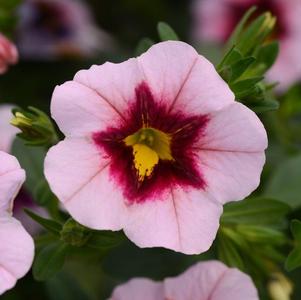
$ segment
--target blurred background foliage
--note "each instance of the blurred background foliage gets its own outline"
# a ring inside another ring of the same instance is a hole
[[[231,211],[249,209],[249,201],[245,207],[236,207],[224,216],[218,238],[208,253],[195,256],[187,256],[163,249],[139,249],[129,241],[123,241],[110,251],[88,248],[79,248],[73,247],[66,260],[63,260],[64,266],[56,275],[45,281],[34,281],[31,273],[21,280],[14,289],[0,297],[4,300],[44,299],[55,300],[65,299],[82,300],[106,299],[115,285],[133,277],[142,276],[158,279],[179,274],[196,261],[219,258],[230,265],[244,268],[241,263],[250,260],[241,249],[241,243],[235,243],[234,233],[239,235],[241,222],[248,227],[249,236],[244,234],[244,243],[252,242],[255,224],[248,222],[244,215],[237,225],[231,218]],[[55,86],[71,79],[78,70],[88,67],[92,64],[101,64],[107,60],[118,62],[135,55],[139,41],[146,37],[158,42],[157,23],[162,20],[171,25],[183,41],[192,42],[191,33],[192,19],[191,12],[192,6],[188,0],[86,0],[100,28],[104,29],[114,39],[114,47],[108,51],[100,53],[96,58],[76,58],[71,57],[48,61],[23,59],[6,74],[0,77],[0,103],[14,103],[22,107],[35,106],[48,113],[51,95]],[[268,228],[283,228],[282,233],[277,235],[271,240],[266,239],[265,232],[260,232],[263,242],[258,244],[258,253],[252,255],[258,258],[257,262],[250,261],[251,264],[266,264],[269,260],[261,259],[263,255],[262,250],[267,254],[287,255],[292,248],[291,242],[283,241],[284,232],[286,237],[293,238],[289,230],[289,222],[293,219],[301,219],[301,84],[297,83],[285,93],[277,96],[280,106],[278,111],[267,112],[259,115],[268,130],[269,148],[267,152],[267,161],[264,171],[260,188],[253,195],[259,206],[262,199],[270,199],[264,212],[273,219],[268,220],[262,215],[262,224]],[[42,166],[45,149],[25,147],[21,140],[15,141],[13,152],[20,160],[23,167],[29,170],[26,185],[40,205],[44,205],[45,182],[42,178]],[[14,10],[19,1],[0,0],[0,29],[13,39],[17,36],[14,31],[17,20]],[[293,281],[295,291],[292,299],[301,299],[301,268],[288,273],[284,268],[284,258],[278,256],[279,262],[277,271],[283,272]],[[211,44],[196,45],[202,54],[214,62],[220,62],[222,52]],[[264,276],[259,279],[258,286],[262,287],[262,299],[269,299],[265,291],[268,277]],[[36,241],[41,247],[50,241],[56,243],[52,235],[46,235]],[[277,253],[269,248],[261,248],[263,244],[268,247],[273,243],[277,244]],[[273,199],[283,202],[284,206],[273,203]],[[63,214],[55,218],[65,219]],[[38,187],[43,186],[42,195]]]

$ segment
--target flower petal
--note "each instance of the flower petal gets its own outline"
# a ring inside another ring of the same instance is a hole
[[[189,269],[178,277],[165,279],[164,283],[165,291],[165,296],[167,299],[180,300],[184,299],[225,300],[243,299],[246,300],[259,300],[256,289],[250,278],[250,277],[236,269],[231,269],[220,262],[216,261],[200,262]]]
[[[140,299],[149,300],[163,300],[164,298],[163,284],[160,282],[155,282],[151,280],[142,278],[137,278],[129,281],[119,286],[114,290],[112,295],[109,300],[142,300]]]
[[[234,102],[234,95],[227,85],[218,74],[211,63],[206,59],[198,54],[191,45],[181,42],[168,41],[156,44],[138,59],[141,66],[144,71],[146,81],[155,97],[159,101],[161,101],[171,108],[185,112],[203,115],[213,111],[220,109]]]
[[[16,158],[4,152],[0,152],[0,217],[4,213],[8,212],[11,213],[13,200],[18,192],[25,179],[25,172],[21,168]]]
[[[228,300],[239,299],[243,295],[243,300],[259,300],[258,294],[253,282],[249,276],[236,269],[228,269],[223,277],[223,280],[220,281],[213,292],[211,298],[213,300]]]
[[[128,208],[129,212],[129,220],[124,229],[127,236],[140,247],[155,247],[155,246],[168,248],[188,254],[197,254],[207,251],[211,245],[216,235],[219,225],[219,219],[222,212],[222,206],[215,202],[205,198],[202,192],[196,190],[186,191],[180,189],[174,189],[171,193],[167,193],[165,199],[158,199],[137,204],[133,204]]]
[[[236,102],[220,111],[208,115],[210,120],[207,125],[204,133],[198,145],[199,148],[209,150],[243,152],[263,152],[267,147],[267,135],[264,127],[260,120],[255,113],[242,104]]]
[[[117,114],[122,118],[125,111],[128,111],[128,104],[135,99],[135,89],[144,79],[143,74],[138,64],[136,59],[131,59],[118,64],[107,62],[101,66],[94,65],[88,70],[82,70],[77,73],[74,78],[75,81],[88,87],[103,98],[106,101],[107,105],[114,109]]]
[[[264,128],[257,116],[250,110],[241,104],[235,103],[222,110],[211,115],[203,137],[197,147],[199,150],[199,167],[207,184],[206,191],[214,198],[223,203],[243,199],[256,189],[260,182],[260,177],[263,166],[265,162],[265,156],[264,151],[267,146],[267,136]]]
[[[31,266],[33,261],[34,251],[34,244],[32,239],[28,233],[24,229],[20,222],[6,214],[0,216],[0,288],[0,295],[4,293],[7,290],[12,288],[15,284],[17,280],[25,275],[29,270]]]
[[[11,120],[13,116],[11,112],[13,106],[9,105],[0,105],[0,151],[10,152],[11,146],[14,139],[19,130],[15,127],[11,125],[10,124],[10,120]]]
[[[52,190],[75,220],[88,227],[95,229],[105,229],[118,230],[122,228],[123,223],[125,206],[122,195],[118,188],[110,178],[109,169],[109,161],[99,153],[99,149],[93,143],[86,139],[80,138],[68,138],[51,148],[46,157],[45,162],[45,175],[49,183]]]
[[[80,136],[90,135],[94,132],[104,130],[118,115],[114,109],[95,91],[82,84],[73,81],[69,81],[60,86],[57,86],[54,91],[51,103],[51,110],[53,119],[55,120],[62,131],[65,135]]]

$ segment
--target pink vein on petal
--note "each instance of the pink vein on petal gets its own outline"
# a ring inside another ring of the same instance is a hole
[[[90,85],[89,84],[88,88],[92,90],[95,93],[103,100],[124,120],[125,120],[125,118],[121,112],[116,108],[116,106],[111,103],[110,100],[105,97],[98,91]],[[86,87],[84,84],[78,81],[75,81],[79,84]]]
[[[84,182],[74,193],[63,202],[65,204],[72,200],[76,195],[90,183],[103,171],[109,166],[109,163],[106,164],[91,177],[87,180],[89,181]]]

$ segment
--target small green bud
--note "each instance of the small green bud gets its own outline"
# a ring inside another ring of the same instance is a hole
[[[28,143],[30,146],[50,146],[56,143],[57,139],[57,135],[51,120],[50,119],[47,114],[36,108],[32,107],[28,107],[27,111],[17,108],[13,110],[14,117],[12,119],[10,123],[22,131],[17,135]]]
[[[63,226],[63,228],[60,233],[62,241],[73,246],[80,247],[86,244],[90,237],[91,237],[92,233],[89,229],[81,225],[74,220],[73,219],[69,219]]]

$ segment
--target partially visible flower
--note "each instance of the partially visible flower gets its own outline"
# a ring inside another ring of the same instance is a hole
[[[268,285],[268,289],[270,296],[272,300],[290,300],[293,292],[293,285],[291,281],[281,273],[275,273],[271,276],[273,276]]]
[[[216,261],[209,261],[207,262],[201,262],[191,267],[185,272],[177,277],[165,279],[163,282],[157,282],[144,278],[135,278],[124,284],[119,286],[114,290],[110,300],[165,300],[169,299],[176,300],[193,300],[197,299],[206,300],[259,300],[257,291],[250,277],[237,269],[229,268],[220,262]]]
[[[0,254],[0,295],[15,286],[17,280],[24,276],[29,270],[32,264],[34,253],[34,244],[32,239],[28,233],[26,232],[21,223],[12,216],[13,201],[25,179],[25,172],[21,169],[17,160],[12,156],[4,152],[0,152]]]
[[[7,38],[1,33],[0,34],[0,75],[5,73],[10,65],[16,64],[18,60],[18,52],[16,46]]]
[[[40,229],[40,226],[27,215],[24,211],[24,207],[29,208],[38,213],[45,215],[45,210],[36,206],[33,201],[31,196],[23,187],[15,198],[15,204],[13,212],[15,216],[18,220],[22,222],[27,231],[33,234],[37,233]],[[9,104],[1,104],[0,107],[0,150],[5,152],[10,153],[14,139],[16,138],[16,134],[20,132],[18,129],[10,124],[11,120],[14,116],[12,112],[14,106]]]
[[[168,41],[153,46],[141,56],[119,64],[108,63],[78,72],[73,80],[57,87],[54,92],[51,105],[52,115],[66,138],[48,151],[45,163],[45,174],[51,188],[75,220],[89,228],[116,230],[124,229],[126,235],[140,247],[164,247],[190,254],[207,251],[216,236],[223,204],[230,201],[241,200],[249,194],[258,186],[265,157],[264,150],[267,146],[267,137],[264,127],[256,115],[242,104],[234,101],[234,95],[210,63],[190,46],[182,42]]]
[[[6,104],[1,104],[0,107],[0,151],[9,152],[11,151],[11,147],[16,135],[19,131],[18,129],[10,124],[10,121],[13,117],[12,111],[13,107],[12,105]]]
[[[26,0],[20,9],[18,32],[18,44],[21,56],[30,59],[56,59],[62,57],[88,57],[96,55],[101,51],[110,49],[112,42],[110,37],[103,31],[98,28],[87,5],[83,1],[77,0]]]
[[[196,40],[203,41],[223,42],[228,38],[243,15],[252,5],[256,5],[258,14],[269,10],[277,19],[277,23],[274,33],[274,37],[280,41],[280,52],[277,61],[268,74],[270,80],[280,82],[279,89],[282,90],[294,83],[301,80],[301,58],[300,54],[301,50],[301,0],[289,0],[285,1],[281,0],[195,0],[195,4],[193,8],[194,19],[195,23],[194,28],[194,36]]]

